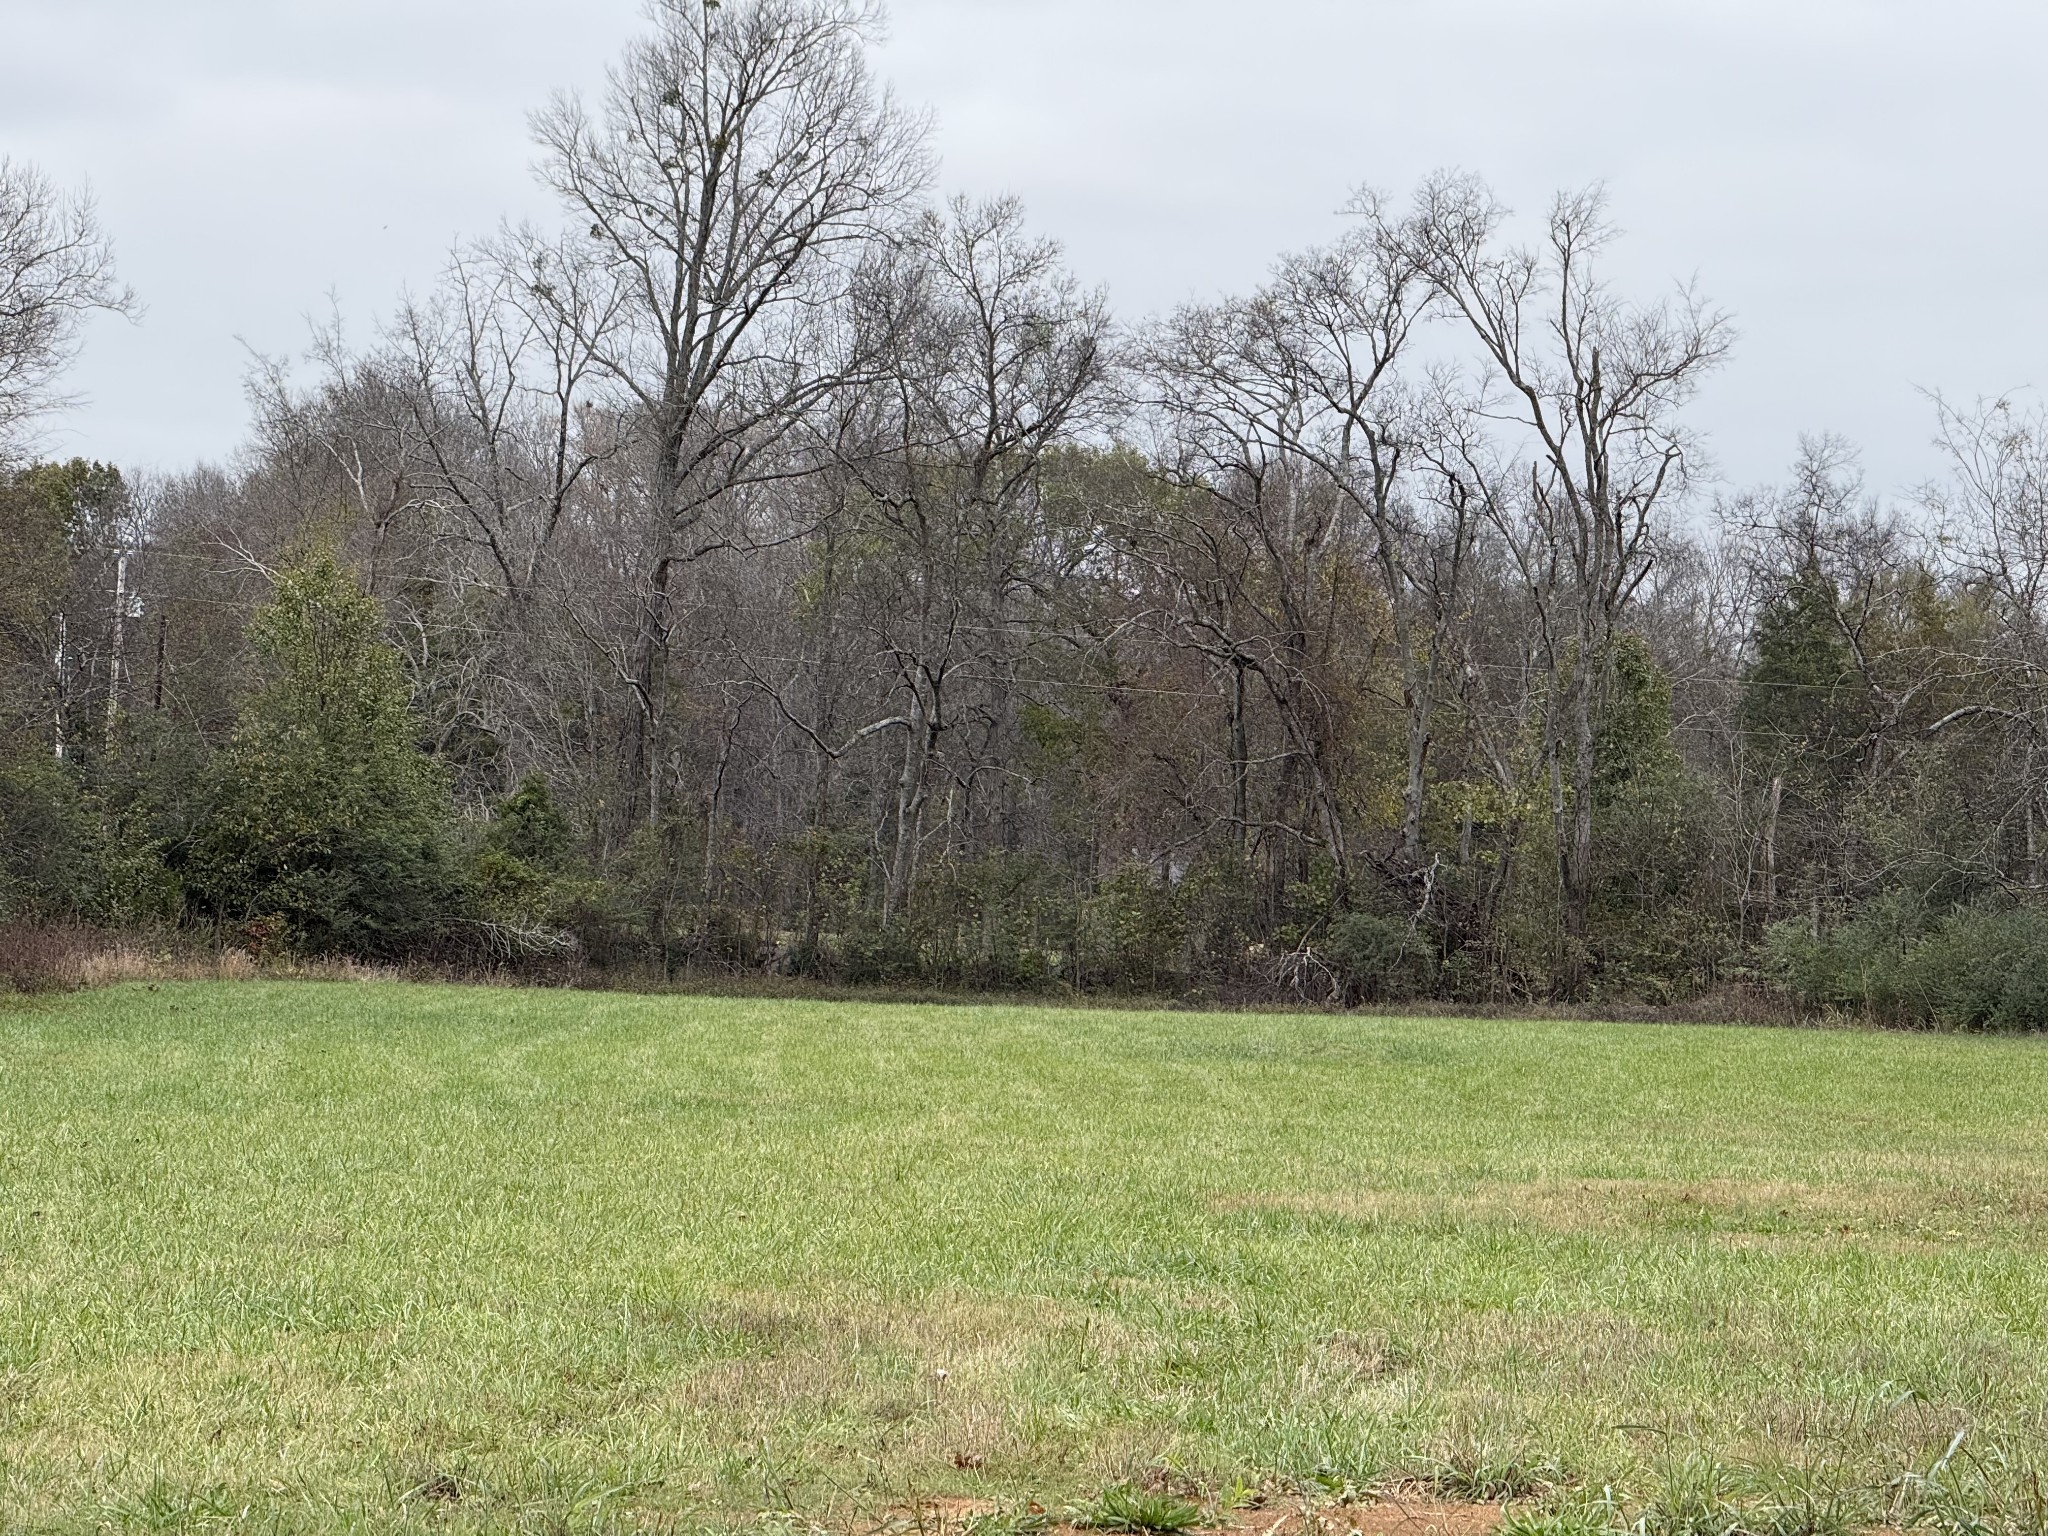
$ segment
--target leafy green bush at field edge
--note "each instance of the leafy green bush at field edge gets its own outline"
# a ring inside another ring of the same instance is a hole
[[[1907,903],[1895,899],[1882,902],[1830,932],[1816,936],[1805,922],[1774,925],[1767,937],[1768,966],[1774,977],[1806,1009],[1865,1012],[1882,1021],[1959,1030],[2020,1032],[2048,1029],[2048,909],[1966,907],[1926,920]]]

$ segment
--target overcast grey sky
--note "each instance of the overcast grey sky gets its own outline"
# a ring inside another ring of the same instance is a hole
[[[1691,277],[1737,316],[1741,345],[1698,409],[1726,479],[1746,484],[1778,476],[1803,432],[1836,431],[1861,443],[1875,488],[1904,489],[1935,471],[1924,387],[1966,397],[2048,383],[2048,285],[2045,276],[2048,8],[2033,0],[1062,0],[896,0],[881,66],[904,98],[935,110],[945,189],[1015,192],[1126,317],[1253,284],[1278,252],[1332,236],[1347,189],[1363,180],[1399,191],[1440,165],[1479,171],[1518,209],[1536,213],[1554,187],[1604,179],[1627,234],[1615,270],[1644,294]],[[331,290],[349,317],[367,323],[407,286],[426,287],[454,238],[547,209],[531,183],[523,116],[555,87],[597,88],[607,59],[640,23],[637,0],[0,0],[0,150],[93,184],[147,318],[96,325],[78,382],[91,402],[65,421],[51,447],[167,469],[228,454],[243,434],[245,349],[294,352]]]

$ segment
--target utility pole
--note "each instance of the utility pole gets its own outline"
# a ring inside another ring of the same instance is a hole
[[[54,751],[57,761],[64,762],[67,756],[65,709],[65,672],[68,642],[68,625],[66,615],[60,611],[57,615],[57,636],[54,659],[55,673],[55,696],[54,719],[55,740]]]
[[[129,616],[129,596],[127,586],[129,551],[122,547],[117,553],[115,596],[110,645],[106,710],[106,724],[110,739],[115,727],[119,711],[121,682],[124,662],[126,620]]]

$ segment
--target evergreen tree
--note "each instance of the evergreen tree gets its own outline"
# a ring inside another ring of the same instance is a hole
[[[1737,713],[1748,763],[1745,797],[1756,809],[1760,831],[1756,856],[1757,903],[1766,919],[1797,911],[1810,925],[1819,904],[1839,895],[1845,875],[1859,778],[1873,720],[1870,700],[1840,625],[1836,583],[1811,563],[1796,576],[1786,580],[1760,614],[1752,637],[1754,661],[1744,679]]]
[[[382,638],[378,604],[330,552],[320,550],[279,574],[273,600],[252,619],[249,639],[271,674],[251,698],[223,764],[191,873],[193,894],[220,919],[254,925],[256,937],[275,936],[295,949],[379,956],[406,954],[444,939],[469,902],[450,855],[448,790],[440,770],[418,747],[409,691],[398,654]]]
[[[1860,723],[1847,718],[1860,693],[1851,655],[1837,619],[1835,587],[1822,572],[1810,567],[1796,579],[1787,581],[1759,616],[1753,638],[1755,661],[1743,682],[1741,726],[1758,761],[1774,767],[1813,770],[1838,760],[1845,750],[1853,752],[1861,736]]]
[[[482,842],[476,865],[483,907],[493,919],[526,927],[559,925],[564,904],[573,905],[581,886],[569,877],[571,831],[554,802],[545,777],[530,773],[498,807]]]

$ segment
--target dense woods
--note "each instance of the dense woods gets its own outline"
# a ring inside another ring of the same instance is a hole
[[[771,970],[838,981],[1363,1001],[1681,1000],[1738,985],[1775,987],[1799,1003],[1969,1028],[2048,1025],[2048,423],[2009,402],[1929,405],[1947,472],[1912,501],[1867,495],[1849,444],[1812,440],[1779,486],[1735,494],[1715,483],[1686,411],[1732,334],[1709,300],[1618,291],[1603,274],[1612,231],[1600,196],[1575,192],[1519,223],[1475,179],[1445,174],[1406,197],[1359,194],[1335,243],[1280,258],[1256,292],[1146,320],[1114,317],[1014,202],[936,199],[924,128],[870,74],[867,13],[849,0],[665,0],[596,103],[562,98],[534,119],[559,228],[508,228],[456,251],[437,285],[354,346],[337,326],[300,366],[259,371],[251,440],[232,464],[143,479],[95,462],[36,462],[27,438],[87,310],[126,307],[91,210],[17,167],[0,181],[0,917],[196,929],[251,950],[560,968]]]

